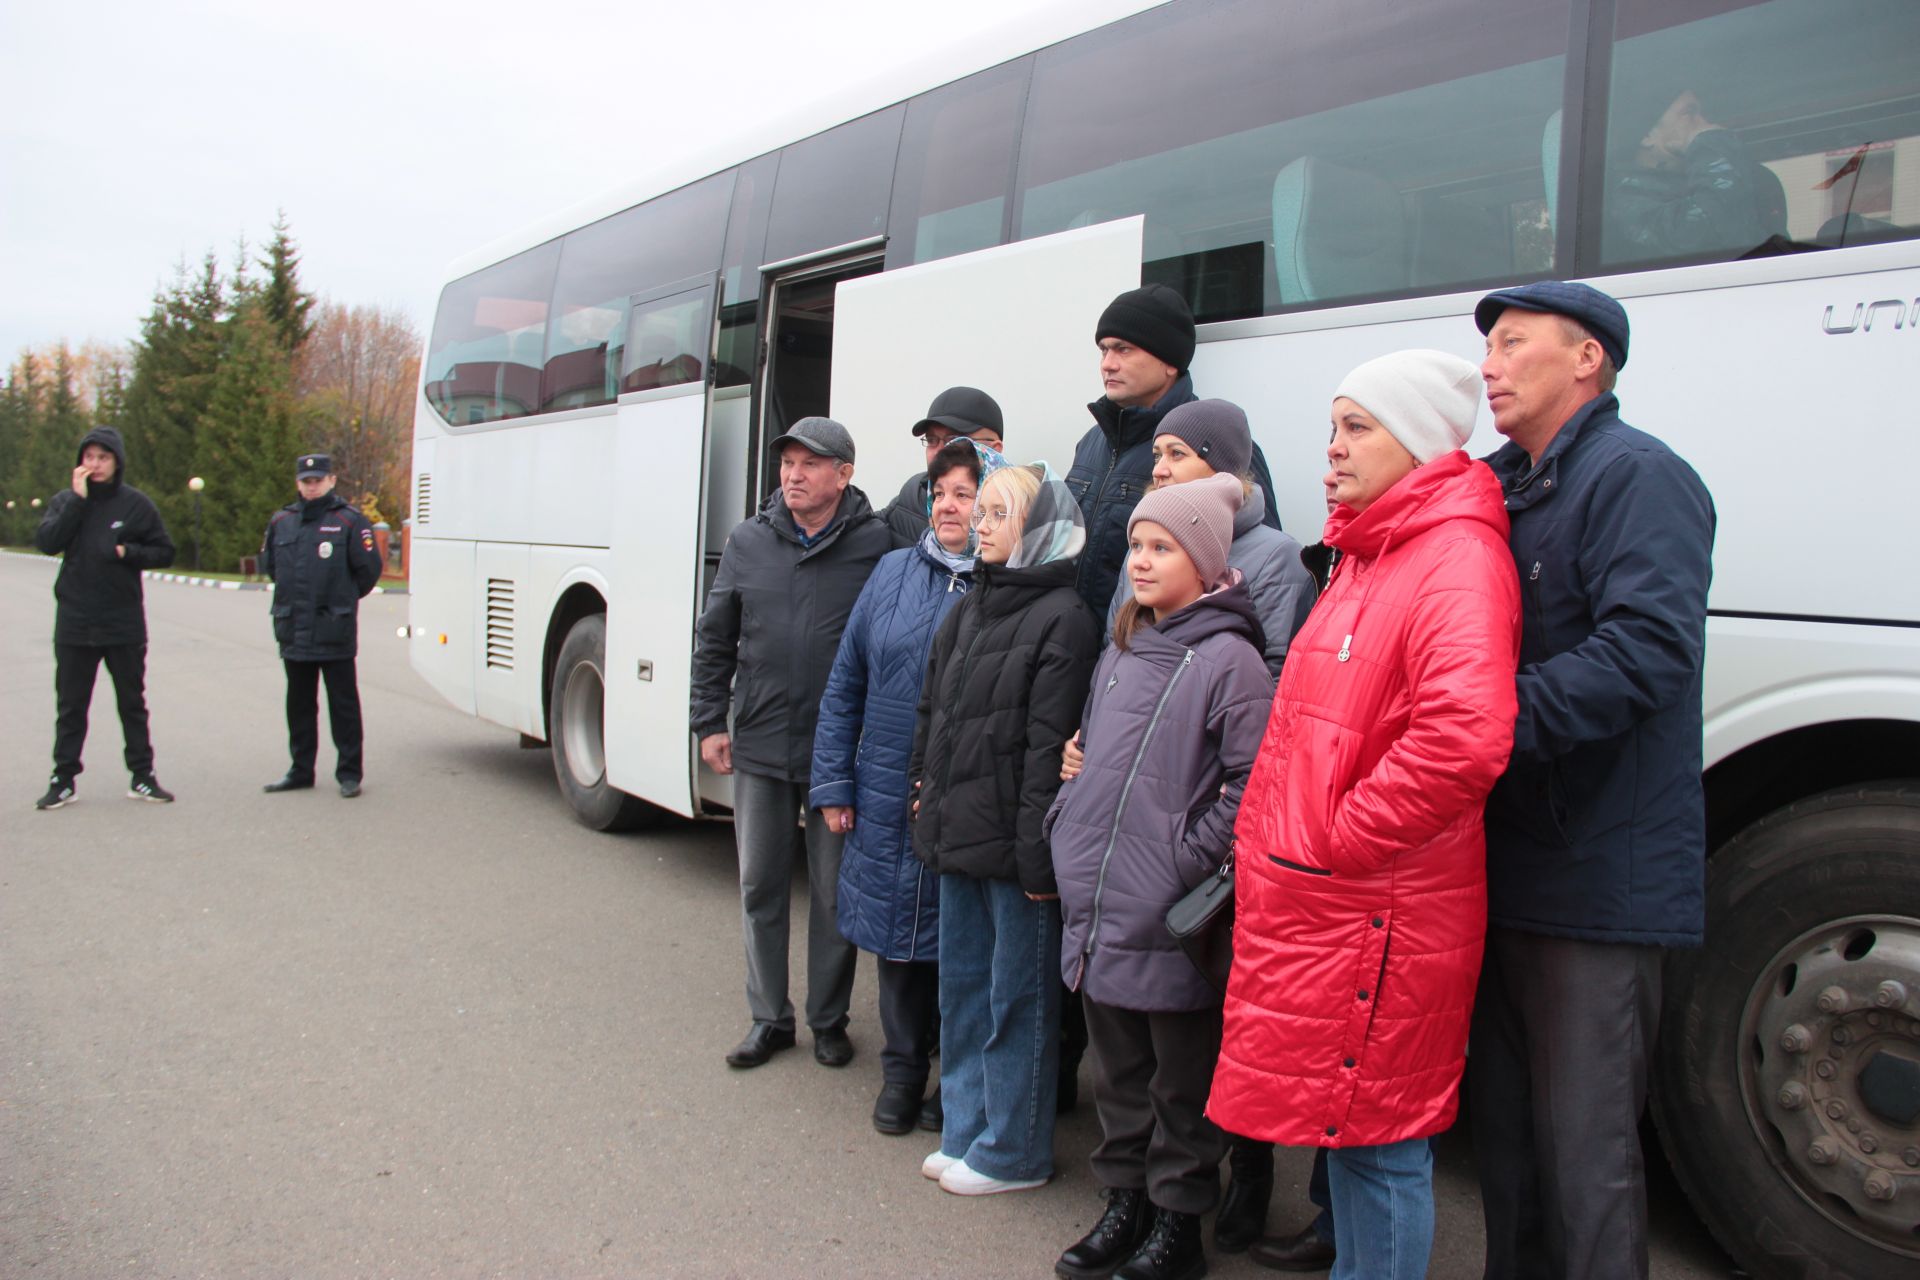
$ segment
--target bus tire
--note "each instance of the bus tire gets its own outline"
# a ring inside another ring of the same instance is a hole
[[[1747,828],[1716,853],[1708,868],[1706,946],[1668,955],[1660,1047],[1653,1073],[1653,1108],[1668,1159],[1698,1213],[1718,1239],[1757,1280],[1837,1280],[1920,1273],[1920,1076],[1920,781],[1902,780],[1833,790],[1789,805]]]
[[[624,831],[651,824],[662,811],[612,786],[606,779],[604,720],[605,678],[605,614],[594,613],[579,619],[570,629],[558,655],[549,702],[549,739],[558,786],[578,822],[597,831]]]

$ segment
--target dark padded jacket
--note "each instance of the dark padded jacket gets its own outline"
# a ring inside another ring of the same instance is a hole
[[[1109,644],[1096,668],[1084,721],[1085,768],[1062,789],[1049,815],[1049,836],[1063,912],[1062,976],[1067,985],[1105,1004],[1142,1011],[1187,1011],[1218,1007],[1221,998],[1164,926],[1167,909],[1217,869],[1229,852],[1242,793],[1260,747],[1275,688],[1261,655],[1262,626],[1244,583],[1237,581],[1134,633],[1125,652]]]
[[[937,958],[938,884],[935,875],[912,853],[908,775],[918,707],[932,641],[939,624],[971,588],[972,570],[955,571],[919,545],[883,556],[861,593],[842,637],[821,704],[814,744],[809,806],[852,806],[857,813],[841,857],[836,916],[842,936],[862,949],[891,961],[931,961]]]
[[[881,513],[889,528],[894,549],[914,547],[930,525],[929,490],[926,474],[923,472],[909,478],[898,494]]]
[[[1065,483],[1080,506],[1086,527],[1086,543],[1074,587],[1096,615],[1104,618],[1115,591],[1127,545],[1127,526],[1132,510],[1152,485],[1152,443],[1157,426],[1171,409],[1197,399],[1190,374],[1183,373],[1156,404],[1142,408],[1124,408],[1103,397],[1087,406],[1096,423],[1080,440]],[[1270,476],[1261,449],[1254,445],[1252,467],[1254,478],[1265,495],[1263,523],[1277,531],[1281,526]]]
[[[915,851],[935,872],[1015,882],[1032,895],[1055,893],[1055,877],[1041,826],[1059,787],[1063,745],[1079,726],[1099,645],[1099,624],[1073,588],[1078,561],[1069,557],[1019,569],[984,564],[975,571],[976,588],[949,614],[935,637],[918,712],[910,781],[918,786],[919,812],[914,824]]]
[[[1702,940],[1705,821],[1702,785],[1704,632],[1716,516],[1710,496],[1694,470],[1662,442],[1621,422],[1616,397],[1605,393],[1575,413],[1533,467],[1523,449],[1511,443],[1487,459],[1504,488],[1524,611],[1512,764],[1492,792],[1487,813],[1489,912],[1493,925],[1589,940],[1693,946]]]
[[[697,622],[693,660],[690,723],[696,737],[729,732],[735,769],[791,782],[807,782],[820,701],[843,629],[866,580],[890,544],[888,530],[861,491],[849,485],[833,518],[814,540],[804,539],[777,489],[757,513],[730,533],[705,609]]]
[[[86,434],[76,452],[76,462],[89,443],[108,449],[117,459],[114,481],[103,485],[89,481],[85,500],[67,488],[51,497],[34,539],[42,553],[64,555],[54,586],[56,602],[55,644],[103,647],[146,644],[141,571],[171,566],[176,552],[153,502],[143,493],[125,482],[127,468],[124,444],[116,429],[98,426]]]
[[[357,603],[378,584],[382,568],[371,524],[335,492],[309,503],[298,499],[275,513],[266,531],[261,550],[262,571],[273,580],[272,625],[282,660],[306,662],[349,660],[357,655]]]

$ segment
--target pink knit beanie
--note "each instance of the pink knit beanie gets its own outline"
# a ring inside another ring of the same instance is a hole
[[[1228,550],[1232,542],[1234,517],[1244,501],[1244,491],[1239,476],[1218,473],[1204,478],[1155,489],[1142,498],[1131,515],[1128,528],[1129,538],[1135,525],[1145,519],[1162,525],[1193,561],[1205,586],[1210,590],[1226,576]]]

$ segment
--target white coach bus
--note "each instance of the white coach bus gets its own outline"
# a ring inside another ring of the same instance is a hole
[[[1586,278],[1625,302],[1634,355],[1620,386],[1625,419],[1666,439],[1700,470],[1718,506],[1704,745],[1711,842],[1708,947],[1673,958],[1655,1104],[1669,1157],[1707,1224],[1760,1277],[1920,1275],[1920,499],[1920,2],[1889,0],[1182,0],[1038,7],[1017,31],[955,44],[700,162],[638,178],[619,192],[458,261],[448,275],[425,358],[414,442],[413,664],[454,705],[551,746],[560,788],[582,822],[613,829],[653,815],[725,813],[729,781],[702,770],[687,725],[692,624],[727,533],[775,483],[764,445],[801,415],[832,412],[856,434],[859,484],[882,506],[921,461],[907,428],[946,384],[981,385],[1007,407],[1009,453],[1066,463],[1096,392],[1093,321],[1112,294],[1145,280],[1173,285],[1191,300],[1200,325],[1196,387],[1246,406],[1272,468],[1285,525],[1309,541],[1320,523],[1328,401],[1338,377],[1365,357],[1416,345],[1480,356],[1471,306],[1487,288],[1546,277]],[[1661,168],[1657,145],[1717,126],[1717,167]],[[610,181],[638,171],[639,138],[608,148]],[[1474,449],[1498,445],[1484,414]]]

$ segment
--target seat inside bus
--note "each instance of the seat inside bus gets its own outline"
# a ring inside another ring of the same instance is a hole
[[[1281,301],[1292,304],[1328,298],[1374,294],[1402,288],[1407,282],[1406,217],[1400,192],[1387,181],[1307,155],[1290,162],[1277,173],[1272,191],[1274,261]]]

